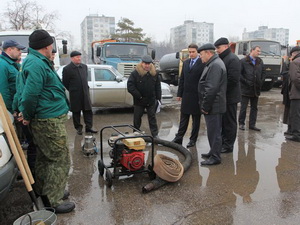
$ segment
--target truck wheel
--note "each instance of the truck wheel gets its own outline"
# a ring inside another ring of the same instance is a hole
[[[172,76],[171,84],[175,85],[173,86],[178,86],[178,75],[174,75],[176,76]]]
[[[263,91],[268,91],[272,89],[274,82],[272,81],[268,82],[264,82],[261,89]]]

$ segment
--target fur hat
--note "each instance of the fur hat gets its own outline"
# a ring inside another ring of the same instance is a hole
[[[41,29],[39,30],[35,30],[29,37],[29,47],[30,47],[37,50],[41,49],[50,45],[53,44],[54,40],[53,39],[50,35],[46,30]]]

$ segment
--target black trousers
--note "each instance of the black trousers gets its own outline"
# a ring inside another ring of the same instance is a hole
[[[142,120],[142,117],[145,109],[146,109],[148,118],[149,125],[151,133],[152,136],[154,137],[158,135],[158,128],[155,113],[155,104],[148,106],[144,106],[134,105],[134,121],[133,119],[134,126],[136,129],[140,129]]]
[[[222,117],[222,144],[223,148],[229,150],[233,150],[234,144],[236,139],[237,131],[237,103],[233,103],[235,104],[227,104],[226,107],[226,112]]]
[[[222,138],[221,134],[222,128],[222,114],[216,114],[214,115],[206,115],[204,116],[205,118],[207,130],[207,135],[210,147],[210,149],[209,153],[213,159],[221,161],[220,153],[222,148]]]
[[[93,115],[92,110],[82,110],[83,112],[83,116],[86,130],[87,129],[91,129],[93,125]],[[77,112],[72,112],[73,122],[74,126],[76,130],[82,130],[83,126],[80,121],[81,111]]]
[[[291,132],[294,137],[300,140],[300,100],[296,99],[298,100],[291,100],[290,105],[290,116]]]
[[[182,140],[187,130],[188,124],[189,124],[190,114],[187,114],[181,113],[180,118],[180,122],[178,132],[176,135],[176,139],[182,142]],[[201,115],[191,115],[192,117],[192,130],[190,138],[190,141],[192,141],[196,142],[197,140],[200,127],[200,121]]]
[[[252,97],[242,96],[241,106],[239,116],[239,124],[241,125],[245,125],[245,121],[246,117],[247,107],[250,100],[250,110],[249,123],[249,127],[253,127],[257,124],[256,123],[258,108],[257,109],[258,101],[258,97]]]

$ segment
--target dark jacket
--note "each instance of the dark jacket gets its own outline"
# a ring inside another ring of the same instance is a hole
[[[150,66],[150,71],[148,72],[143,69],[141,63],[139,63],[136,67],[136,68],[131,74],[128,80],[127,85],[128,92],[133,96],[134,104],[134,105],[145,106],[149,106],[155,104],[156,100],[161,100],[161,84],[154,66],[152,63]]]
[[[257,97],[260,95],[261,89],[265,76],[265,71],[262,59],[258,57],[257,57],[255,66],[251,61],[250,57],[249,55],[244,58],[240,60],[241,64],[241,75],[240,79],[241,87],[241,91],[243,96],[253,97]]]
[[[300,53],[294,57],[290,64],[289,71],[290,78],[289,81],[289,96],[291,100],[295,100],[300,99]]]
[[[87,65],[83,64],[78,65],[77,67],[72,61],[71,63],[64,67],[62,74],[62,81],[64,85],[69,92],[70,100],[70,111],[74,112],[78,112],[82,110],[91,110],[92,108],[90,97],[88,82],[87,77],[88,79],[88,70]]]
[[[65,92],[65,88],[61,81],[59,77],[53,68],[50,60],[36,50],[29,48],[29,53],[22,64],[20,82],[25,86],[17,86],[23,88],[19,101],[19,109],[23,114],[24,119],[29,120],[34,118],[41,119],[55,118],[67,113],[69,109],[68,103]]]
[[[222,60],[215,53],[210,59],[206,64],[206,65],[199,81],[198,91],[199,95],[199,100],[200,108],[209,114],[220,114],[226,112],[226,95],[227,79],[226,68]]]
[[[196,115],[197,115],[201,114],[199,105],[198,86],[199,80],[203,71],[205,64],[204,65],[199,57],[196,62],[194,64],[190,70],[190,63],[191,59],[184,60],[182,72],[180,78],[178,89],[177,96],[182,98],[181,107],[181,112],[185,114]]]
[[[219,56],[223,61],[226,67],[227,75],[227,88],[226,97],[227,104],[234,104],[240,102],[241,98],[240,82],[241,66],[239,58],[233,53],[231,52],[230,48],[228,48],[220,54],[219,55]]]

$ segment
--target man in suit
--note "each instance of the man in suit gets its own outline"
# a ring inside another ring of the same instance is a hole
[[[222,147],[222,138],[221,134],[222,128],[222,116],[226,111],[226,98],[227,78],[226,69],[225,65],[215,52],[215,48],[213,44],[208,43],[200,47],[197,51],[200,53],[200,57],[205,66],[204,70],[199,81],[198,91],[199,95],[199,102],[201,111],[204,115],[206,123],[207,129],[207,135],[210,147],[210,151],[205,154],[201,154],[201,156],[208,159],[202,162],[201,161],[201,165],[215,165],[221,163],[221,159],[220,154]]]
[[[227,75],[227,80],[226,103],[226,112],[223,116],[222,121],[222,148],[221,153],[229,153],[233,152],[233,149],[236,138],[237,132],[237,103],[240,102],[241,96],[240,98],[241,93],[240,88],[240,79],[241,67],[239,58],[233,53],[231,51],[229,47],[229,42],[227,38],[222,37],[217,40],[214,44],[216,48],[216,51],[221,59],[222,59],[226,67]]]
[[[88,133],[96,133],[98,132],[92,129],[93,123],[93,118],[92,107],[90,99],[89,89],[88,82],[87,77],[88,79],[88,70],[87,65],[81,63],[81,53],[77,51],[74,51],[70,53],[71,61],[63,70],[63,74],[62,81],[64,85],[69,92],[70,100],[70,111],[72,111],[73,119],[73,123],[78,135],[82,135],[82,130],[83,126],[80,122],[81,110],[83,113],[84,121],[86,126],[84,130]]]
[[[173,141],[174,143],[182,144],[183,136],[185,135],[189,122],[190,115],[192,119],[193,123],[192,126],[192,130],[189,143],[187,144],[187,148],[195,146],[197,139],[200,126],[200,118],[201,114],[199,105],[198,92],[198,84],[199,80],[204,68],[204,65],[201,61],[197,52],[198,46],[194,44],[190,44],[188,47],[189,55],[189,59],[185,60],[183,64],[183,68],[181,73],[177,95],[177,100],[182,102],[181,105],[181,111],[179,128],[177,133]]]

